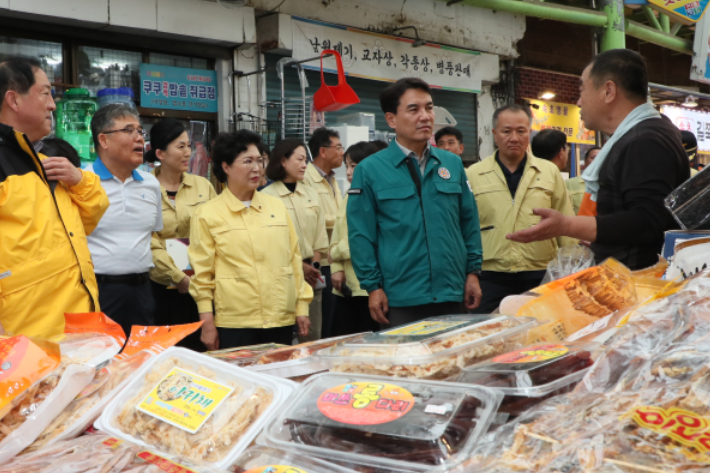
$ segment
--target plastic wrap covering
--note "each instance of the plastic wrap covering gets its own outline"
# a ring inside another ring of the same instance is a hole
[[[678,187],[666,197],[665,202],[666,207],[684,230],[692,230],[701,228],[705,229],[710,219],[710,172],[706,171],[701,171]]]
[[[543,280],[543,284],[566,277],[588,268],[594,265],[594,255],[590,249],[582,245],[568,245],[558,249],[557,255],[553,260],[548,263],[547,272]]]

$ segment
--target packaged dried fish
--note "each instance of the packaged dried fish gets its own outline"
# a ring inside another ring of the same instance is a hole
[[[292,390],[291,385],[266,377],[182,348],[173,347],[150,360],[134,375],[132,380],[109,404],[100,418],[98,427],[110,434],[126,440],[151,447],[158,451],[221,468],[226,467],[255,437],[268,417],[282,405]]]

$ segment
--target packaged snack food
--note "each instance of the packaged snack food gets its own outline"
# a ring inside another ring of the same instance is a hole
[[[237,458],[230,469],[236,473],[352,473],[354,471],[316,458],[311,455],[305,455],[294,450],[287,450],[279,448],[262,446],[256,446],[248,449]]]
[[[51,340],[59,344],[63,361],[68,362],[85,364],[97,368],[102,366],[111,360],[121,350],[121,346],[115,338],[109,335],[97,333],[80,332],[82,333],[62,334]]]
[[[139,326],[135,325],[132,327],[130,336],[123,349],[121,355],[126,356],[131,356],[143,350],[149,350],[159,352],[173,346],[189,335],[200,329],[202,325],[202,322],[170,326]]]
[[[102,411],[109,401],[129,382],[128,377],[133,374],[149,359],[156,354],[148,351],[142,351],[135,355],[121,360],[114,359],[110,364],[96,372],[92,381],[47,427],[32,445],[22,453],[32,452],[46,445],[51,445],[55,442],[72,438],[80,435],[100,416]]]
[[[542,296],[523,305],[517,312],[516,316],[532,317],[547,322],[531,332],[529,343],[560,342],[585,327],[612,313],[635,305],[638,301],[633,279],[629,270],[617,261],[610,258],[601,264],[539,287],[532,290]]]
[[[283,348],[288,348],[290,346],[274,343],[246,346],[206,352],[207,355],[220,360],[243,367],[250,366],[258,362],[261,356],[267,352]]]
[[[360,339],[372,333],[372,332],[329,338],[283,348],[268,352],[259,358],[258,362],[248,367],[252,371],[292,380],[296,382],[301,382],[316,373],[328,371],[330,365],[314,355],[321,351],[331,347],[338,346],[351,341]]]
[[[108,435],[95,435],[91,434],[59,442],[34,452],[17,457],[8,463],[0,466],[0,473],[122,473],[219,473],[223,471],[203,465],[198,466],[182,459],[172,459],[160,454]]]
[[[109,404],[101,416],[98,427],[110,434],[170,455],[203,462],[218,468],[227,467],[252,441],[268,418],[282,405],[292,391],[291,386],[277,380],[233,366],[183,348],[172,347],[145,363],[128,384]]]
[[[313,455],[330,460],[351,462],[398,471],[425,471],[433,465],[454,465],[463,460],[489,425],[500,400],[499,396],[486,387],[422,380],[395,380],[385,377],[351,374],[324,373],[312,377],[299,387],[289,406],[276,416],[266,430],[267,443],[282,448],[293,448],[307,455]]]
[[[426,379],[445,379],[457,374],[466,366],[527,345],[527,333],[537,325],[537,321],[531,318],[504,316],[495,318],[464,315],[453,315],[428,318],[422,321],[374,334],[319,352],[317,357],[326,361],[332,366],[331,371]]]
[[[57,363],[58,354],[64,349],[51,342],[31,340],[23,336],[19,336],[0,340],[0,365],[4,368],[0,376],[2,387],[3,414],[0,420],[0,463],[8,461],[32,443],[52,421],[93,378],[95,371],[95,366],[75,363],[74,360],[97,360],[97,352],[90,350],[83,351],[75,346],[70,351],[73,356],[65,356]],[[38,365],[43,376],[35,375]]]
[[[592,343],[582,344],[561,343],[534,345],[495,357],[485,362],[465,368],[455,379],[460,383],[467,383],[486,386],[505,395],[497,412],[516,417],[550,397],[571,391],[584,376],[589,368],[594,362],[592,354],[600,345]]]

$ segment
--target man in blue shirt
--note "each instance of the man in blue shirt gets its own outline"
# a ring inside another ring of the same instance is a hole
[[[153,175],[136,169],[143,163],[143,151],[145,134],[136,111],[125,105],[113,104],[102,107],[92,118],[91,127],[98,159],[86,169],[98,175],[111,203],[99,224],[88,239],[99,289],[99,300],[103,312],[122,326],[128,337],[133,325],[154,325],[155,304],[147,272],[154,266],[150,244],[152,233],[163,228],[160,184]]]
[[[433,102],[429,85],[419,79],[407,78],[400,80],[383,91],[380,101],[388,125],[396,131],[396,139],[388,147],[360,163],[355,170],[349,196],[347,213],[352,261],[361,287],[368,291],[371,315],[376,321],[393,327],[417,321],[430,316],[464,313],[466,308],[473,309],[480,305],[481,292],[478,280],[482,259],[482,249],[476,204],[460,158],[449,152],[430,147],[434,117]]]

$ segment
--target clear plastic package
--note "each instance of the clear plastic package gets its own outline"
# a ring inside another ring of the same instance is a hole
[[[557,344],[538,344],[498,356],[488,361],[465,368],[456,378],[456,382],[486,386],[505,395],[497,412],[507,414],[512,417],[516,417],[550,397],[571,391],[594,363],[593,353],[600,346],[595,343],[559,343]]]
[[[24,450],[23,453],[32,452],[46,445],[51,445],[57,442],[79,436],[99,417],[107,404],[129,381],[129,376],[133,374],[148,360],[156,354],[149,351],[142,351],[130,357],[120,360],[115,359],[107,366],[95,372],[93,380],[84,389],[64,410],[61,414],[52,421],[31,446]]]
[[[207,352],[207,355],[220,360],[243,367],[250,366],[258,362],[262,355],[271,351],[283,348],[290,348],[289,346],[275,343],[267,343],[265,344],[255,345],[218,350]]]
[[[296,382],[301,382],[314,374],[330,370],[330,365],[326,362],[314,355],[323,350],[365,337],[373,332],[367,332],[358,334],[329,338],[290,347],[283,348],[265,353],[256,364],[250,365],[247,369],[272,376],[290,379]]]
[[[226,473],[223,471],[203,465],[193,464],[182,459],[171,459],[161,454],[107,435],[95,435],[91,434],[59,442],[35,452],[17,457],[0,467],[0,473],[45,473],[49,471],[53,473],[166,473]]]
[[[494,318],[465,315],[451,315],[430,318],[391,330],[380,332],[319,352],[317,357],[329,363],[333,372],[358,373],[420,379],[446,379],[459,373],[466,366],[527,345],[527,332],[538,325],[537,320],[531,318],[504,316]]]
[[[142,366],[129,383],[109,404],[101,416],[98,427],[111,435],[151,448],[171,456],[184,458],[218,468],[226,468],[251,442],[271,416],[280,409],[293,390],[292,385],[279,380],[245,370],[184,348],[171,347]]]
[[[665,206],[684,230],[707,229],[707,224],[710,219],[710,207],[707,196],[710,191],[710,172],[703,170],[683,183],[670,193],[665,199]]]
[[[349,462],[398,471],[426,471],[436,465],[456,465],[467,456],[482,434],[486,432],[500,401],[500,395],[485,387],[434,381],[400,379],[354,374],[323,373],[312,377],[299,387],[290,404],[267,426],[266,437],[269,444],[285,449],[293,448],[304,454],[316,456],[337,462]]]
[[[285,450],[280,448],[261,446],[256,446],[248,449],[237,458],[229,470],[235,473],[299,473],[303,472],[312,473],[355,473],[351,470],[316,458],[311,455],[305,455],[293,450]]]

